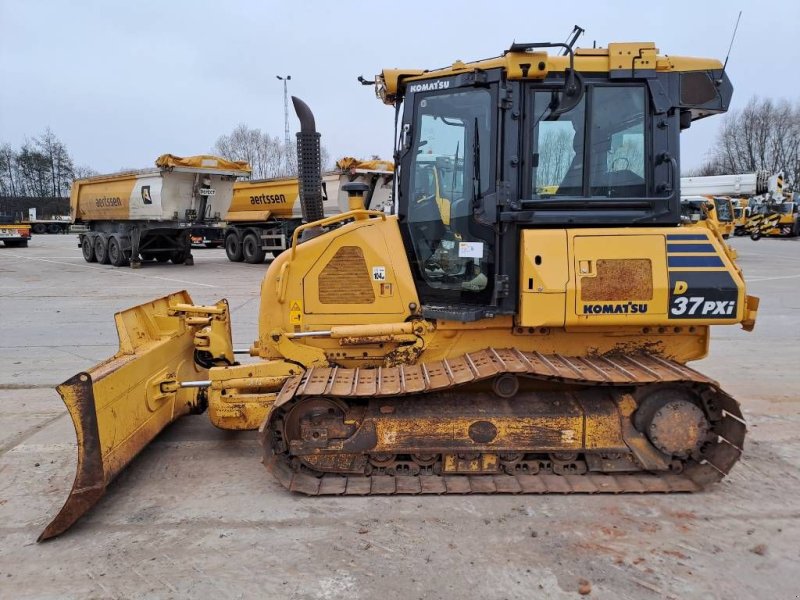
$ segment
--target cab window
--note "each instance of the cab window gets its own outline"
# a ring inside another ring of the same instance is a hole
[[[489,187],[493,138],[491,134],[492,112],[492,99],[488,90],[472,89],[457,92],[430,94],[415,99],[415,124],[416,138],[413,142],[408,204],[406,218],[418,269],[428,287],[440,290],[455,290],[469,294],[486,290],[489,282],[489,265],[493,259],[488,242],[473,233],[473,211],[475,197]]]
[[[645,89],[640,86],[596,86],[590,86],[579,103],[572,109],[563,113],[558,113],[554,90],[538,90],[533,95],[532,115],[533,139],[532,158],[532,188],[534,195],[540,198],[557,197],[593,197],[616,198],[645,197],[647,193],[645,173]]]
[[[609,197],[646,197],[646,190],[644,174],[645,126],[645,106],[644,87],[625,87],[594,87],[592,98],[590,144],[591,169],[590,174],[590,195]]]

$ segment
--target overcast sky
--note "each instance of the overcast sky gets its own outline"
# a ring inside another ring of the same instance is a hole
[[[605,45],[610,41],[654,41],[662,54],[705,56],[724,59],[739,8],[744,11],[728,69],[734,87],[733,108],[743,106],[752,95],[800,99],[797,43],[800,3],[764,1],[742,6],[723,1],[632,2],[460,1],[353,2],[185,1],[0,0],[0,140],[16,147],[49,126],[67,146],[76,163],[104,172],[150,166],[160,153],[187,155],[209,152],[217,138],[241,122],[282,137],[284,128],[283,87],[276,75],[291,74],[290,93],[305,99],[315,113],[324,144],[334,158],[344,155],[391,157],[393,111],[375,99],[372,88],[357,84],[357,75],[370,77],[385,67],[431,68],[499,55],[514,41],[563,41],[576,22],[587,30],[579,46]],[[682,135],[684,171],[700,164],[713,141],[721,116],[698,122]],[[292,140],[298,125],[292,114]]]

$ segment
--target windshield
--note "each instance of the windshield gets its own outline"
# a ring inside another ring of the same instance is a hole
[[[720,222],[729,222],[733,220],[733,216],[731,208],[731,203],[729,199],[725,198],[716,198],[714,199],[717,215],[717,217]]]
[[[419,96],[415,100],[415,122],[407,215],[407,221],[419,270],[428,286],[438,289],[480,292],[488,287],[488,264],[493,260],[487,244],[471,233],[475,202],[490,186],[490,160],[493,154],[492,119],[492,96],[485,88],[468,90]]]

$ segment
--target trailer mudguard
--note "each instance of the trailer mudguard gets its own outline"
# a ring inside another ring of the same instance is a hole
[[[195,388],[181,388],[174,382],[206,379],[207,371],[194,363],[194,331],[181,316],[170,316],[170,307],[193,303],[188,293],[181,291],[117,313],[115,319],[119,340],[119,351],[111,358],[69,379],[57,388],[73,421],[77,438],[78,459],[76,476],[70,494],[61,510],[40,535],[39,542],[61,534],[91,508],[103,495],[110,482],[168,425],[185,414],[202,411],[205,407],[204,393]]]

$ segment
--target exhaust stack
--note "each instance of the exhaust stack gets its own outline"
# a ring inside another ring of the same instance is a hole
[[[322,190],[320,134],[316,131],[314,116],[307,104],[298,98],[292,96],[293,105],[302,129],[297,134],[297,149],[299,192],[302,214],[303,223],[313,222],[324,218]],[[301,239],[308,239],[322,233],[320,227],[304,231]]]

